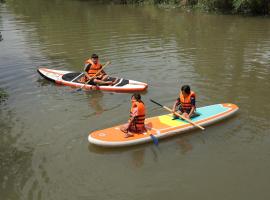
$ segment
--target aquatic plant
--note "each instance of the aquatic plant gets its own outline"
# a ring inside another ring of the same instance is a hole
[[[5,89],[0,88],[0,103],[4,101],[8,98],[8,94],[3,90]]]

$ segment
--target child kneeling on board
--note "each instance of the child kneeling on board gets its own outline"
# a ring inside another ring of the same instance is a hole
[[[173,112],[177,112],[176,111],[181,115],[182,115],[186,118],[190,119],[191,118],[199,115],[199,114],[195,112],[196,108],[196,96],[195,92],[191,91],[190,86],[188,85],[183,85],[179,94],[179,96],[173,106]],[[180,118],[178,116],[174,115],[174,119]],[[178,106],[178,110],[177,108]]]
[[[139,94],[133,94],[131,98],[131,102],[130,117],[128,123],[122,127],[121,128],[120,130],[125,133],[125,137],[128,137],[133,136],[133,133],[142,133],[146,130],[145,127],[144,120],[145,122],[145,106],[142,100],[141,99],[141,95]]]

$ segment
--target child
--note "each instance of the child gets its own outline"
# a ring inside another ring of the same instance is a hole
[[[180,114],[189,119],[195,116],[196,104],[196,96],[194,92],[190,90],[190,86],[188,85],[183,85],[181,88],[181,92],[180,92],[179,96],[173,106],[173,112],[176,112],[177,108],[177,106],[179,106],[178,110],[179,114]],[[175,114],[173,119],[177,119],[178,118]]]

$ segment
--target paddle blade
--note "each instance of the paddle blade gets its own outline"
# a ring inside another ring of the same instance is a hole
[[[151,134],[150,135],[151,139],[152,139],[154,144],[157,146],[158,144],[158,138]]]
[[[78,88],[78,89],[75,90],[77,91],[82,91],[82,88]]]
[[[75,93],[81,91],[83,89],[79,88],[78,88],[73,90],[72,89],[71,93]]]

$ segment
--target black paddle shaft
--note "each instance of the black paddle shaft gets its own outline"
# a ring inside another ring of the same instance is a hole
[[[151,99],[150,100],[150,101],[162,107],[164,107],[164,106],[157,102]]]

